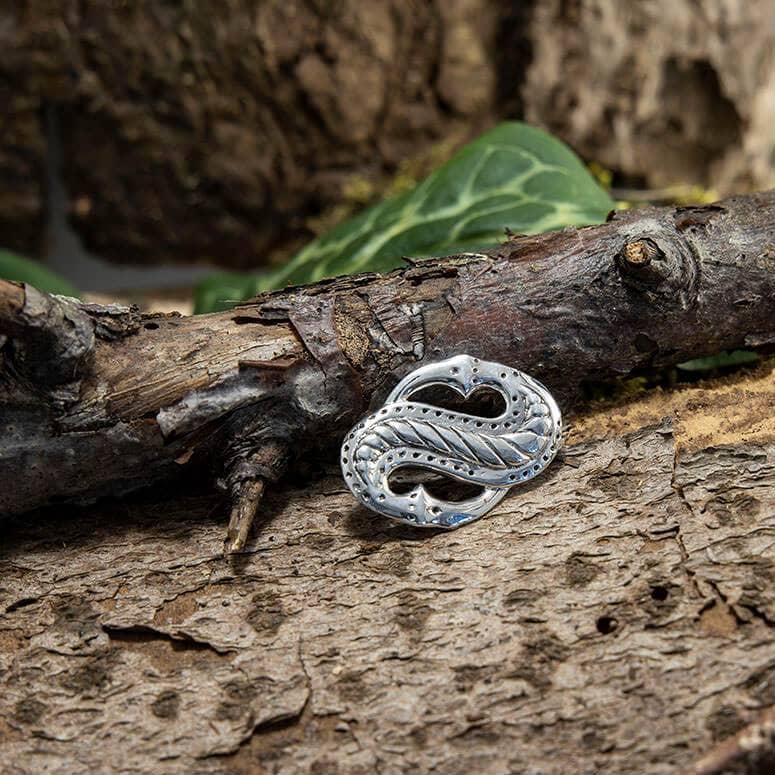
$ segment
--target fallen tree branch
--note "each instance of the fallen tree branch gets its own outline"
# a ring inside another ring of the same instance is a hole
[[[190,318],[138,314],[135,309],[79,304],[7,282],[0,283],[0,330],[2,345],[0,480],[15,484],[0,491],[0,511],[13,514],[62,499],[83,502],[108,494],[117,495],[190,469],[212,471],[234,500],[230,546],[240,548],[265,484],[283,474],[288,460],[312,447],[336,442],[351,423],[421,360],[435,360],[464,351],[521,368],[545,382],[568,410],[586,382],[630,373],[640,368],[670,364],[733,347],[758,347],[775,342],[775,191],[693,208],[654,208],[618,213],[602,226],[517,238],[491,251],[430,260],[387,275],[360,275],[265,295],[232,311]]]

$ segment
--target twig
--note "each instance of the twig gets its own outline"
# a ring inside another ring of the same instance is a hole
[[[228,555],[242,551],[245,547],[258,507],[262,499],[265,487],[264,480],[258,479],[251,481],[243,481],[239,487],[237,495],[233,502],[230,519],[224,544],[224,553]]]

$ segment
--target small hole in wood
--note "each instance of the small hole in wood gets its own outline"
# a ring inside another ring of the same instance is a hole
[[[615,618],[608,616],[602,616],[597,619],[596,627],[599,633],[606,635],[611,633],[617,629],[618,623]]]
[[[663,602],[668,598],[669,594],[668,590],[663,586],[655,586],[651,588],[651,595],[652,599],[659,602]]]

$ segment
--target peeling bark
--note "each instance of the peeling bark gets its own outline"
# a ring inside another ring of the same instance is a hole
[[[238,502],[247,481],[272,481],[282,475],[288,460],[337,442],[350,424],[423,359],[438,359],[465,351],[519,367],[543,381],[569,409],[587,381],[627,374],[640,368],[670,364],[737,346],[762,347],[775,342],[775,257],[772,240],[775,223],[775,193],[770,192],[701,208],[653,208],[619,214],[602,226],[513,239],[492,251],[427,261],[387,275],[360,275],[265,295],[233,311],[197,317],[139,315],[133,309],[79,304],[8,283],[0,283],[0,333],[7,338],[2,350],[0,479],[16,483],[0,492],[0,512],[13,513],[61,500],[88,501],[105,494],[116,495],[185,473],[209,471]]]

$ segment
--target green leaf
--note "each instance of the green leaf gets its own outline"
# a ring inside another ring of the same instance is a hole
[[[385,272],[401,265],[403,256],[424,257],[462,252],[498,245],[505,238],[505,229],[530,234],[602,222],[615,204],[569,148],[541,130],[513,121],[497,126],[460,150],[453,158],[409,192],[376,205],[310,243],[279,270],[256,278],[251,293],[366,271]],[[229,296],[210,281],[209,294],[222,301]],[[216,308],[211,304],[196,307],[199,312]],[[236,283],[230,276],[232,299]]]
[[[257,276],[234,273],[217,273],[208,277],[196,286],[194,298],[194,310],[196,314],[221,311],[232,307],[236,304],[261,292],[261,278]]]
[[[39,263],[35,261],[4,250],[0,250],[0,278],[27,283],[39,290],[50,293],[74,297],[78,297],[79,293],[69,282],[47,269]]]
[[[759,356],[756,352],[745,350],[734,350],[729,352],[725,351],[713,356],[699,358],[678,364],[677,368],[684,371],[695,372],[701,372],[710,371],[721,368],[725,368],[754,363],[759,360]]]

